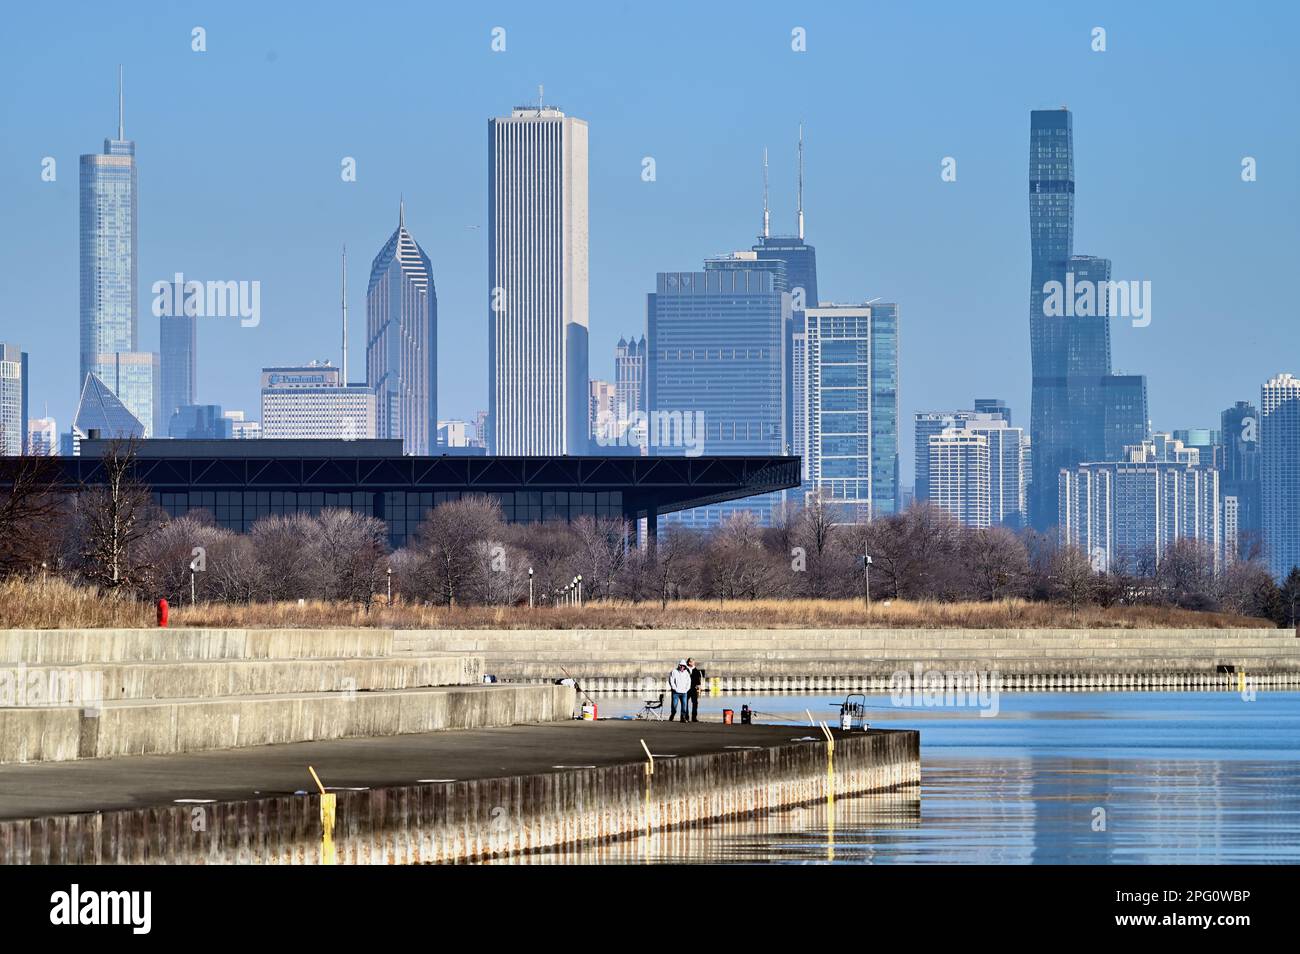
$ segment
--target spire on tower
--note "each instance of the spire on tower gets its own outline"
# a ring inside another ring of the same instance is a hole
[[[802,196],[803,190],[803,125],[801,121],[799,127],[798,150],[798,177],[797,200],[797,230],[798,238],[802,240],[804,236],[804,217]]]
[[[121,64],[119,64],[119,116],[118,141],[124,141],[124,104],[123,81],[123,69]]]
[[[404,195],[399,197],[399,228],[404,228]]]
[[[342,340],[341,383],[345,388],[348,384],[348,372],[347,367],[348,361],[347,326],[347,280],[346,243],[342,250]]]
[[[763,219],[762,236],[765,238],[770,236],[770,218],[768,188],[768,152],[767,147],[764,147],[763,156]]]

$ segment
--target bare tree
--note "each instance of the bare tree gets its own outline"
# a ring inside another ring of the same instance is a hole
[[[961,561],[966,571],[971,590],[979,599],[993,601],[1021,594],[1029,574],[1029,557],[1025,545],[1015,533],[1003,527],[993,527],[965,531],[961,537]]]
[[[625,524],[620,519],[583,515],[572,521],[571,527],[578,546],[578,557],[584,582],[589,584],[588,591],[593,599],[612,599],[615,581],[625,562],[627,553]]]
[[[57,491],[58,466],[54,458],[38,456],[20,456],[12,458],[0,458],[0,575],[7,575],[21,569],[37,565],[53,550],[57,521],[62,512]]]
[[[342,509],[328,509],[313,518],[309,524],[308,552],[304,555],[310,560],[319,595],[326,600],[340,600],[369,607],[380,584],[386,552],[386,529],[383,522],[369,515]]]
[[[152,501],[149,488],[135,478],[136,440],[111,441],[100,464],[100,479],[83,487],[77,494],[77,515],[81,548],[81,570],[86,577],[101,586],[112,588],[134,585],[143,581],[149,567],[142,562],[136,546],[155,523],[161,522]]]
[[[1086,554],[1077,547],[1067,546],[1058,549],[1054,555],[1051,578],[1056,596],[1074,610],[1091,601],[1096,578],[1096,574]]]
[[[462,590],[476,571],[477,545],[484,542],[503,541],[505,536],[501,507],[496,499],[480,495],[472,495],[436,506],[416,532],[415,545],[426,556],[435,602],[455,606]]]

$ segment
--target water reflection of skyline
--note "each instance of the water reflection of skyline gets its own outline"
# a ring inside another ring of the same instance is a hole
[[[508,863],[881,863],[1070,864],[1297,863],[1300,859],[1300,693],[1260,694],[1260,703],[1245,704],[1228,692],[1007,696],[998,719],[972,719],[970,713],[929,713],[914,726],[922,730],[922,788],[837,799],[832,816],[823,802],[755,818],[699,826],[611,843],[504,860]],[[754,695],[749,699],[757,709],[794,714],[826,702],[820,697]],[[904,728],[907,719],[891,716],[877,721]],[[1105,810],[1104,828],[1097,828],[1097,809]]]

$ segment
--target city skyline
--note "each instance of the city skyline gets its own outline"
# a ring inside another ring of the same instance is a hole
[[[237,200],[218,206],[197,203],[205,195],[218,199],[226,193],[204,154],[178,153],[163,131],[169,95],[194,94],[219,117],[224,99],[189,75],[194,68],[225,69],[219,44],[194,54],[178,40],[180,50],[165,55],[151,53],[164,23],[148,34],[149,49],[130,38],[126,27],[141,25],[128,13],[121,28],[107,30],[112,50],[85,64],[77,95],[109,87],[117,61],[125,61],[132,99],[132,138],[142,144],[141,280],[169,276],[179,268],[204,277],[261,279],[267,285],[267,319],[259,332],[206,320],[199,393],[227,407],[255,407],[256,368],[318,357],[319,345],[304,355],[299,342],[338,311],[333,262],[340,242],[378,245],[382,208],[378,192],[423,190],[429,203],[418,231],[435,222],[427,247],[439,273],[457,275],[446,310],[456,316],[448,330],[470,355],[461,362],[444,359],[444,403],[449,392],[465,403],[447,405],[446,416],[468,418],[487,401],[475,339],[486,330],[475,316],[483,314],[481,105],[488,99],[522,98],[538,79],[565,93],[556,98],[593,123],[593,233],[605,235],[604,264],[593,262],[592,348],[601,363],[592,363],[592,376],[603,377],[614,340],[638,327],[636,303],[628,303],[627,283],[642,289],[656,268],[689,266],[700,258],[739,245],[738,237],[754,232],[760,156],[764,144],[771,148],[773,231],[793,232],[795,205],[793,148],[786,148],[798,119],[806,119],[807,195],[823,272],[837,282],[822,293],[822,299],[860,300],[880,294],[902,303],[911,327],[922,333],[903,339],[903,415],[925,406],[960,406],[960,395],[991,390],[993,382],[956,368],[940,351],[969,352],[986,346],[960,328],[967,323],[1011,345],[1007,387],[998,386],[1023,421],[1028,415],[1027,361],[1023,360],[1023,320],[1015,318],[1015,302],[1024,300],[1023,144],[1025,108],[1054,99],[1071,103],[1079,130],[1080,234],[1090,248],[1106,249],[1118,272],[1145,273],[1149,268],[1158,293],[1155,320],[1149,329],[1113,324],[1117,366],[1141,368],[1148,376],[1153,423],[1159,428],[1213,425],[1220,410],[1238,400],[1253,399],[1260,383],[1288,365],[1268,353],[1277,337],[1287,349],[1295,334],[1264,302],[1278,298],[1280,250],[1293,244],[1294,217],[1282,232],[1278,216],[1295,208],[1295,185],[1268,175],[1268,154],[1286,154],[1295,132],[1264,128],[1272,91],[1284,86],[1290,66],[1278,65],[1269,50],[1250,50],[1251,69],[1274,78],[1262,84],[1260,101],[1228,117],[1219,93],[1199,98],[1198,121],[1212,124],[1237,153],[1217,155],[1214,163],[1183,153],[1184,167],[1157,181],[1142,171],[1159,160],[1113,148],[1134,132],[1133,117],[1151,96],[1132,74],[1151,75],[1130,52],[1141,49],[1163,64],[1174,42],[1186,45],[1194,31],[1182,31],[1178,39],[1155,37],[1150,15],[1116,11],[1109,15],[1111,36],[1125,38],[1105,54],[1091,53],[1085,21],[1047,14],[1032,30],[1044,47],[994,84],[1006,88],[1013,72],[1017,82],[1007,95],[990,99],[986,82],[978,115],[987,122],[989,133],[973,136],[970,124],[944,110],[939,124],[920,130],[899,112],[937,100],[930,86],[893,93],[876,104],[872,135],[888,134],[902,149],[898,161],[887,162],[875,150],[857,151],[827,117],[846,103],[815,80],[819,71],[833,72],[845,56],[843,42],[830,29],[819,30],[818,17],[799,15],[810,33],[809,51],[804,61],[788,50],[789,16],[764,9],[730,46],[717,54],[724,63],[756,43],[786,81],[766,119],[744,118],[739,135],[716,133],[685,153],[683,133],[668,134],[666,115],[692,100],[678,80],[659,85],[651,99],[660,105],[639,113],[602,107],[608,96],[575,78],[566,80],[559,51],[590,47],[580,35],[568,39],[549,32],[523,9],[501,15],[512,30],[509,51],[494,60],[486,30],[455,14],[439,21],[467,49],[452,58],[486,83],[485,96],[470,102],[473,121],[449,114],[445,129],[462,143],[470,171],[466,209],[479,202],[477,216],[460,215],[461,205],[439,185],[446,173],[416,172],[417,166],[394,180],[374,164],[389,165],[396,161],[373,151],[358,156],[359,174],[356,184],[338,181],[338,160],[362,150],[366,136],[353,137],[356,147],[333,150],[301,188],[286,188],[272,167],[254,164],[251,170],[222,173],[240,183]],[[56,140],[76,142],[75,153],[110,119],[116,106],[107,96],[98,97],[100,108],[72,101],[37,126],[61,135],[33,135],[31,105],[19,100],[8,110],[16,119],[23,141],[61,160],[54,184],[39,181],[37,155],[9,175],[20,182],[24,176],[33,181],[15,192],[18,231],[40,210],[39,221],[51,220],[48,203],[69,181],[68,152]],[[56,303],[64,297],[60,282],[41,286],[57,290],[41,297],[38,308],[26,289],[16,288],[9,273],[8,299],[22,312],[49,315],[27,335],[4,330],[33,356],[33,405],[49,403],[52,417],[69,421],[77,396],[56,385],[67,359],[56,353],[49,335],[61,324],[66,331],[70,314]],[[320,250],[314,236],[286,263],[287,271],[269,276],[260,264],[232,264],[224,250],[236,243],[251,253],[261,247],[241,221],[270,178],[284,194],[261,214],[277,221],[301,220],[305,233],[320,233]],[[919,283],[916,227],[908,219],[925,222],[938,241],[925,271],[932,279],[937,263],[958,288],[973,271],[984,277],[975,307],[928,282]],[[1172,197],[1175,183],[1198,196],[1196,219],[1214,216],[1234,224],[1230,243],[1211,231],[1190,228],[1177,209],[1159,204]],[[1144,115],[1152,140],[1178,148],[1184,140],[1160,131],[1186,122],[1187,107],[1175,99],[1164,97],[1159,109]],[[1196,253],[1212,255],[1220,267],[1192,283],[1172,277],[1162,282],[1171,262],[1193,260],[1180,234],[1197,235]],[[305,210],[295,196],[319,195],[322,189],[355,190],[337,194],[347,207],[332,206],[365,229],[342,221],[325,229],[320,210]],[[273,77],[289,55],[289,31],[269,30],[283,55],[270,59],[240,46],[242,61]],[[1214,338],[1220,311],[1211,303],[1231,280],[1240,317],[1222,341]],[[889,227],[894,250],[880,243],[843,240],[850,217]],[[239,106],[241,122],[259,134],[265,124],[231,86],[230,105]],[[39,281],[48,268],[10,247],[15,272],[33,273]],[[176,93],[164,93],[151,60],[164,59],[175,72]],[[1260,181],[1243,184],[1238,174],[1241,156],[1258,154]],[[871,22],[879,29],[904,35],[915,27],[888,13]],[[961,171],[955,183],[941,183],[938,163],[946,155],[956,155]],[[193,267],[180,257],[194,254],[206,241],[223,250],[212,264],[199,260]],[[970,243],[993,244],[999,258],[1016,264],[989,271],[987,260]],[[1244,61],[1247,53],[1231,45],[1240,38],[1230,23],[1216,40]],[[1192,390],[1181,383],[1214,367],[1214,387]],[[1133,248],[1145,232],[1169,249],[1155,254]],[[1049,52],[1077,49],[1069,67],[1052,67]],[[592,46],[586,53],[589,60],[611,69],[611,52]],[[641,158],[657,158],[657,180],[641,180]],[[415,150],[440,169],[449,161],[445,150]],[[1121,102],[1118,79],[1105,79],[1104,69],[1123,70],[1130,83]],[[960,223],[977,209],[989,238]],[[154,347],[157,331],[142,319],[142,347]],[[915,57],[952,52],[945,36],[937,37],[936,50],[912,53]],[[704,207],[688,191],[696,186],[718,196]],[[247,368],[234,374],[232,355],[254,352]],[[837,155],[853,154],[863,171],[849,174]],[[995,46],[1025,40],[1024,33],[988,39]],[[1061,76],[1086,70],[1084,79],[1103,79],[1100,90],[1072,75],[1066,82]],[[824,104],[796,102],[811,92],[827,93]],[[633,90],[632,104],[649,104],[647,90]],[[709,47],[698,37],[681,41],[701,53]],[[158,259],[161,247],[178,251],[174,262]],[[220,19],[208,23],[210,37],[221,37]],[[439,100],[438,115],[463,111]],[[715,65],[699,60],[699,71],[714,76]],[[1127,226],[1144,216],[1151,221],[1142,230]],[[316,304],[309,286],[317,282],[323,302]],[[220,208],[220,213],[194,215],[195,208]],[[358,77],[360,92],[371,89],[370,80]],[[681,246],[664,242],[667,227]],[[696,137],[704,128],[694,122],[688,127]],[[1014,225],[993,204],[1005,205]],[[912,461],[903,461],[904,476],[912,473]],[[286,298],[272,289],[293,288]],[[93,124],[76,117],[100,116]],[[329,47],[330,37],[312,36]]]

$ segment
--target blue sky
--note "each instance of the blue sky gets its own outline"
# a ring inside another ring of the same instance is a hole
[[[0,263],[0,335],[31,352],[34,412],[47,405],[65,430],[77,396],[77,160],[116,129],[116,64],[125,64],[128,137],[136,140],[140,175],[141,347],[157,347],[157,321],[148,314],[150,283],[182,270],[188,277],[262,282],[262,324],[248,329],[231,320],[200,323],[199,401],[257,412],[260,367],[338,356],[339,248],[349,244],[353,367],[362,367],[364,291],[370,261],[396,225],[398,196],[405,194],[408,226],[432,259],[440,307],[440,417],[468,417],[486,404],[486,121],[546,89],[546,100],[590,122],[592,376],[610,376],[614,341],[644,328],[644,299],[657,271],[696,268],[704,256],[749,246],[760,224],[761,150],[770,147],[774,231],[793,230],[796,125],[806,123],[806,236],[818,249],[821,298],[834,301],[897,300],[902,323],[902,412],[969,405],[975,396],[1003,396],[1025,424],[1029,413],[1027,155],[1029,109],[1066,103],[1074,112],[1077,191],[1075,251],[1111,257],[1116,278],[1152,281],[1152,325],[1113,325],[1115,367],[1147,374],[1156,428],[1217,425],[1218,411],[1239,399],[1258,400],[1260,382],[1280,370],[1300,371],[1300,338],[1291,279],[1300,245],[1298,8],[1293,3],[642,3],[398,4],[86,3],[7,10],[0,42]],[[911,483],[910,424],[903,424],[903,480]],[[192,27],[207,29],[207,53],[190,51]],[[358,182],[341,181],[342,157],[357,158]],[[1242,157],[1257,159],[1258,182],[1241,182]],[[941,182],[940,161],[957,158],[957,182]],[[57,181],[41,182],[42,157],[57,159]],[[657,181],[641,181],[642,157],[656,158]],[[1107,52],[1091,51],[1094,26],[1107,29]],[[791,51],[792,28],[807,30],[807,52]],[[489,49],[494,26],[506,28],[506,52]]]

